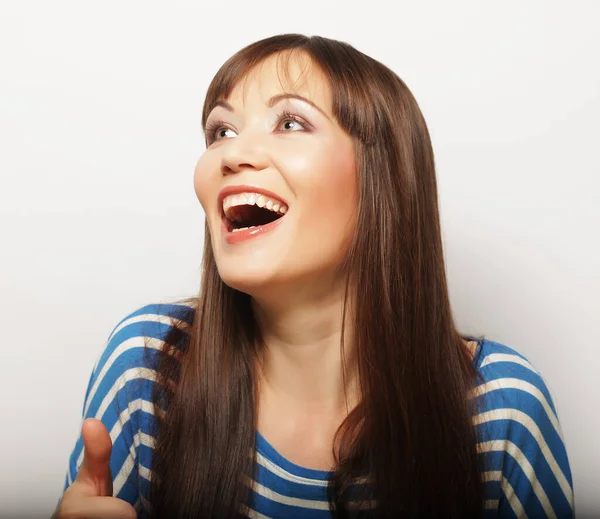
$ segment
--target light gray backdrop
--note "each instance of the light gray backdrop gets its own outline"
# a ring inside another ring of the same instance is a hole
[[[345,40],[391,67],[411,87],[429,124],[436,156],[446,258],[454,311],[464,333],[483,333],[520,351],[541,371],[556,399],[573,471],[579,514],[599,509],[600,453],[598,447],[600,379],[599,303],[600,131],[599,2],[539,1],[369,2],[364,5],[341,2],[175,2],[107,1],[96,3],[57,0],[4,3],[0,20],[0,310],[2,340],[0,366],[0,512],[15,517],[19,510],[49,515],[62,491],[68,456],[78,433],[83,396],[92,367],[115,323],[139,306],[197,293],[205,219],[191,187],[194,166],[204,147],[200,123],[202,99],[214,72],[230,55],[252,41],[284,31],[317,34]]]

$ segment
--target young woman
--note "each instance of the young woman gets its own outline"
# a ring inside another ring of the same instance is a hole
[[[71,456],[64,494],[55,517],[256,518],[296,518],[573,517],[572,477],[554,402],[540,373],[517,351],[495,341],[461,335],[455,325],[449,301],[441,238],[433,153],[426,124],[411,91],[391,70],[345,43],[321,37],[289,34],[271,37],[243,48],[222,66],[208,89],[202,120],[207,146],[195,169],[195,190],[206,215],[202,281],[199,297],[176,304],[149,305],[129,315],[115,328],[92,374],[85,399],[82,433]]]

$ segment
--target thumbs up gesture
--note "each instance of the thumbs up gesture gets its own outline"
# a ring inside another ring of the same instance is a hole
[[[134,508],[126,501],[112,497],[113,488],[112,481],[112,476],[109,463],[112,449],[112,443],[109,433],[102,422],[92,417],[84,421],[82,427],[82,435],[84,443],[84,457],[83,462],[75,480],[70,487],[66,490],[60,503],[52,518],[55,519],[137,519],[137,514]]]

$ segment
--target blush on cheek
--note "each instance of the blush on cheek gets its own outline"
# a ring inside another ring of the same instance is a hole
[[[349,149],[334,156],[327,173],[324,177],[319,191],[319,205],[330,218],[348,220],[354,211],[357,205],[356,171],[353,151]]]
[[[342,143],[338,142],[337,146],[332,149],[338,150],[335,154],[329,158],[331,177],[333,183],[337,184],[339,189],[343,189],[347,191],[352,191],[356,183],[356,166],[354,148],[351,141],[344,139]],[[349,192],[345,194],[351,194]]]
[[[356,203],[353,186],[351,182],[339,175],[339,182],[330,183],[320,189],[317,196],[311,197],[310,212],[310,224],[307,228],[314,229],[314,233],[323,244],[333,245],[337,248],[343,248],[345,241],[352,232],[352,224],[356,208]]]

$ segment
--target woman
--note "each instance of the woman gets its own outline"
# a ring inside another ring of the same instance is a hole
[[[452,319],[443,258],[433,154],[425,121],[409,89],[391,70],[345,43],[325,38],[289,34],[271,37],[243,48],[222,66],[208,89],[202,120],[207,146],[195,169],[195,191],[206,214],[202,283],[199,297],[176,304],[152,305],[127,316],[114,330],[90,380],[84,406],[82,434],[72,452],[65,491],[55,517],[279,518],[372,517],[573,517],[573,494],[570,468],[554,403],[543,379],[525,357],[504,344],[460,335]]]

